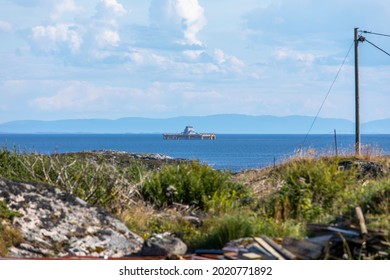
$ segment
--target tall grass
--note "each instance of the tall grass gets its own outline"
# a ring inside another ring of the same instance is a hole
[[[96,161],[92,161],[74,154],[69,155],[65,154],[58,154],[50,155],[19,153],[17,150],[9,151],[4,149],[0,151],[0,176],[5,178],[14,179],[22,181],[31,181],[54,185],[67,192],[79,197],[87,202],[91,205],[104,207],[110,211],[117,212],[125,205],[132,202],[132,200],[139,200],[138,186],[143,177],[144,169],[143,165],[136,161],[132,161],[126,166],[121,166],[111,162],[107,161],[102,157]]]

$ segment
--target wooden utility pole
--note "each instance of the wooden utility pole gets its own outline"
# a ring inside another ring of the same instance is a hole
[[[359,87],[359,70],[358,49],[358,45],[360,40],[358,32],[358,28],[355,28],[354,30],[355,62],[355,155],[360,156],[361,145],[360,142],[360,106]]]

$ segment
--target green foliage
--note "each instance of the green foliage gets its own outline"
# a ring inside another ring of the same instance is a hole
[[[22,215],[19,212],[10,210],[7,205],[4,201],[0,201],[0,222],[2,219],[11,220],[15,217],[19,217]]]
[[[344,170],[337,168],[342,158],[337,157],[307,158],[291,160],[269,171],[261,172],[261,177],[272,179],[272,188],[267,188],[266,194],[259,178],[247,178],[248,186],[233,182],[232,173],[214,170],[210,167],[196,162],[173,165],[165,165],[157,170],[147,170],[141,162],[124,159],[116,162],[110,157],[76,154],[52,155],[28,154],[4,149],[0,151],[0,176],[21,181],[34,181],[56,186],[87,201],[91,205],[101,206],[118,214],[131,230],[146,238],[151,233],[176,232],[190,248],[220,248],[227,242],[236,238],[264,235],[272,237],[287,237],[304,238],[306,222],[329,222],[339,215],[349,218],[355,218],[354,208],[361,205],[366,217],[367,227],[385,229],[390,237],[389,222],[390,176],[364,178],[354,169]],[[16,217],[19,213],[9,210],[4,202],[0,201],[0,255],[5,255],[9,247],[21,240],[17,230],[1,223]],[[184,204],[205,214],[202,225],[191,224],[188,220],[181,218],[189,213],[188,209],[184,210],[174,203]],[[385,166],[390,167],[390,162],[387,158]]]
[[[228,207],[227,205],[250,195],[250,191],[241,185],[230,181],[230,174],[222,171],[217,171],[208,166],[193,162],[194,163],[176,165],[164,166],[162,170],[149,177],[142,185],[141,192],[145,200],[149,201],[158,208],[169,205],[175,202],[189,205],[203,209],[213,206],[222,205],[221,207]]]
[[[251,237],[255,234],[256,230],[256,222],[252,217],[248,217],[239,213],[237,214],[227,215],[214,220],[209,220],[210,225],[208,225],[209,228],[197,242],[198,242],[197,246],[201,248],[209,248],[220,249],[229,241],[241,238]]]
[[[341,212],[341,214],[352,216],[354,215],[355,208],[358,204],[361,207],[364,213],[369,214],[380,215],[385,214],[389,215],[390,203],[390,179],[382,179],[375,181],[370,181],[365,184],[362,184],[355,186],[350,187],[346,189],[340,194],[340,198],[336,206]]]
[[[7,150],[5,147],[0,150],[0,176],[6,178],[13,179],[24,180],[28,181],[33,179],[33,178],[27,169],[26,169],[21,160],[22,157],[20,153],[15,149],[12,151]]]
[[[269,213],[277,219],[286,219],[290,218],[297,219],[304,219],[310,221],[320,218],[323,214],[334,210],[334,205],[341,191],[348,187],[356,183],[356,173],[352,170],[347,171],[343,170],[339,170],[337,160],[330,160],[324,158],[320,159],[307,159],[294,161],[287,166],[282,176],[285,182],[282,188],[274,195],[269,204]]]

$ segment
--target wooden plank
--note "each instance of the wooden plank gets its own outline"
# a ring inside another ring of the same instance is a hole
[[[355,208],[355,210],[356,214],[359,221],[359,225],[361,234],[364,236],[366,236],[368,233],[364,217],[362,210],[360,206],[359,206]]]
[[[254,237],[254,240],[261,246],[265,249],[272,255],[277,259],[280,260],[285,260],[285,258],[274,249],[264,240],[260,237]]]
[[[360,236],[360,233],[359,233],[354,230],[344,229],[337,227],[329,226],[327,229],[330,231],[337,233],[340,233],[353,236]]]
[[[253,243],[248,246],[247,247],[248,251],[251,252],[259,254],[268,255],[266,256],[272,257],[272,255],[270,253],[257,243]]]
[[[263,259],[262,255],[250,252],[249,253],[245,253],[241,255],[242,257],[242,259],[251,260],[261,260]]]
[[[320,244],[315,243],[305,240],[300,240],[292,238],[286,237],[284,239],[282,244],[284,248],[285,248],[297,256],[298,259],[307,260],[313,260],[320,259],[321,256],[324,256],[324,246]]]
[[[293,253],[274,242],[269,238],[265,236],[262,236],[263,240],[265,240],[268,244],[285,258],[289,260],[294,260],[298,258],[293,254]]]
[[[225,259],[232,260],[237,260],[238,258],[238,254],[236,252],[228,251],[230,252],[225,252],[224,255]]]

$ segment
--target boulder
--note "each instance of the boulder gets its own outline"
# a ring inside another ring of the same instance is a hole
[[[141,253],[144,256],[167,256],[172,255],[181,256],[185,255],[187,249],[187,245],[173,234],[169,233],[165,233],[161,234],[153,234],[146,240],[144,242]]]
[[[23,242],[9,250],[9,257],[53,257],[74,256],[119,257],[140,251],[144,240],[132,232],[119,220],[107,212],[97,207],[90,207],[83,200],[52,186],[34,183],[22,183],[0,178],[0,200],[5,201],[10,210],[19,212],[22,216],[13,218],[12,223],[21,233]]]

